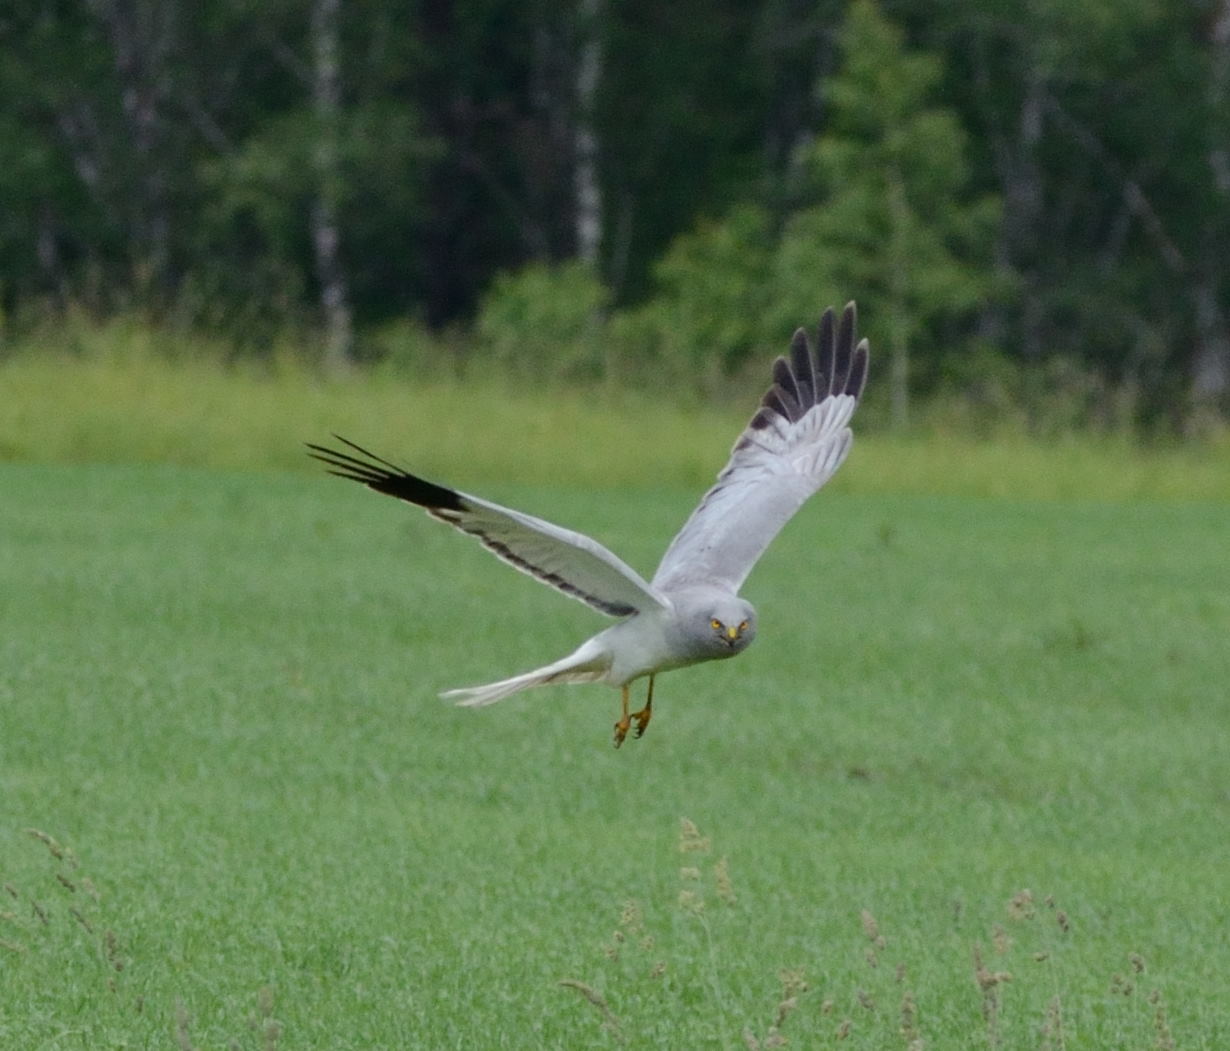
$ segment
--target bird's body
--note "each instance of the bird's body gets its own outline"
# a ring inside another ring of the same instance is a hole
[[[638,738],[651,717],[654,677],[661,672],[738,654],[755,639],[757,614],[737,593],[753,565],[783,525],[844,461],[852,439],[848,424],[864,385],[868,354],[866,340],[854,346],[855,310],[848,304],[836,329],[831,309],[821,319],[817,358],[802,329],[795,334],[789,358],[778,358],[773,367],[774,384],[737,442],[727,465],[668,548],[651,583],[591,538],[533,517],[424,480],[342,438],[349,452],[311,445],[312,455],[328,464],[332,472],[423,507],[430,514],[476,537],[499,557],[536,578],[618,620],[559,661],[499,682],[445,692],[444,696],[470,708],[491,704],[530,686],[565,683],[602,682],[622,689],[622,714],[614,732],[617,747],[635,722]],[[644,709],[628,713],[629,683],[648,676],[648,697]]]

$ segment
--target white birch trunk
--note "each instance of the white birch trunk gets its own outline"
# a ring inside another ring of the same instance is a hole
[[[338,24],[341,0],[312,0],[311,31],[314,55],[313,78],[313,100],[316,123],[315,161],[317,180],[317,192],[311,214],[312,238],[324,326],[324,365],[330,371],[344,371],[350,367],[353,335],[348,285],[340,254],[341,235],[338,208],[341,175],[339,170],[338,143],[340,132],[340,72]]]
[[[594,105],[601,78],[603,59],[599,31],[602,0],[579,0],[578,24],[580,40],[576,78],[576,110],[574,145],[575,235],[577,256],[596,272],[599,268],[603,231],[603,201],[598,169],[599,142],[594,122]]]

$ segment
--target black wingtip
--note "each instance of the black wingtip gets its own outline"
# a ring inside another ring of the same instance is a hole
[[[842,309],[839,318],[833,306],[826,308],[821,315],[814,346],[804,329],[799,329],[793,334],[788,356],[778,357],[772,365],[773,382],[748,426],[751,431],[764,430],[778,417],[797,423],[813,406],[832,396],[845,395],[860,399],[866,381],[869,353],[868,342],[865,338],[856,344],[857,306],[852,299]]]
[[[366,485],[375,491],[407,501],[432,511],[460,512],[465,509],[461,496],[455,491],[423,479],[337,434],[332,437],[354,453],[305,442],[311,456],[327,465],[330,474]]]
[[[835,343],[834,328],[834,310],[830,306],[822,314],[818,328],[817,351],[817,380],[816,387],[818,398],[832,392],[834,377],[834,347]]]
[[[819,391],[815,375],[816,370],[815,357],[806,332],[803,328],[798,328],[792,339],[790,349],[790,363],[795,385],[796,400],[805,412],[817,399]]]
[[[772,369],[773,380],[775,385],[790,396],[796,404],[806,404],[801,386],[796,380],[796,374],[790,361],[785,357],[779,357],[774,362]]]
[[[850,301],[843,310],[835,342],[834,371],[834,390],[844,390],[851,368],[854,345],[857,309],[853,301]]]

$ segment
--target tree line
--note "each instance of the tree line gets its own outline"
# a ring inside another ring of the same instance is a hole
[[[884,413],[904,424],[916,396],[954,394],[992,416],[1012,406],[1064,405],[1072,417],[1180,430],[1230,411],[1230,0],[1049,0],[1025,5],[993,0],[530,0],[272,0],[10,0],[0,12],[0,300],[8,333],[72,310],[130,312],[223,334],[251,354],[289,326],[312,331],[329,368],[398,352],[496,362],[513,371],[577,378],[695,377],[714,387],[827,303],[857,297],[884,367]]]

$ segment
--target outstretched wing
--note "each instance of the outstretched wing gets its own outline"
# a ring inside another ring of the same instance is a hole
[[[735,444],[730,460],[669,547],[653,579],[653,586],[663,592],[691,584],[713,584],[737,592],[761,554],[799,507],[832,476],[847,455],[853,438],[848,424],[863,389],[868,365],[868,341],[855,343],[856,309],[853,302],[846,305],[835,331],[833,309],[826,310],[820,322],[817,347],[813,349],[803,328],[794,333],[789,358],[779,357],[773,367],[774,384],[763,398],[761,406]]]
[[[520,512],[426,481],[337,435],[333,436],[351,451],[342,451],[308,443],[310,454],[328,465],[332,474],[363,483],[373,490],[419,505],[434,517],[478,538],[484,546],[518,569],[612,617],[620,617],[665,604],[665,600],[629,566],[602,545],[588,537]]]

